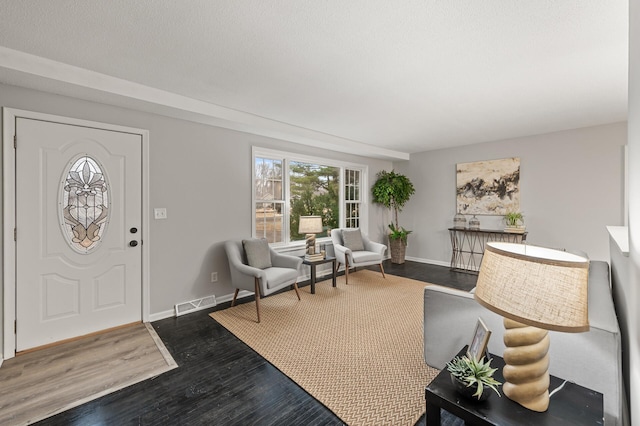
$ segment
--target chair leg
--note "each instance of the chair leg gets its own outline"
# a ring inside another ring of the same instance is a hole
[[[349,268],[348,259],[345,259],[345,282],[348,286],[348,280]]]
[[[260,294],[259,282],[258,278],[255,278],[255,299],[257,314],[257,322],[260,323],[260,304],[259,306]]]
[[[298,300],[301,300],[300,295],[298,289],[297,282],[293,283],[294,289],[298,298]]]
[[[232,308],[235,304],[237,296],[239,293],[239,289],[236,289],[235,291],[231,305]]]
[[[387,279],[386,278],[384,271],[383,264],[381,263],[379,264],[380,268],[383,278]]]

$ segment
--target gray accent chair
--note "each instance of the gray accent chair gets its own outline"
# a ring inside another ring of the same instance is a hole
[[[242,240],[230,240],[225,242],[225,249],[228,259],[230,268],[232,285],[235,289],[231,306],[235,305],[236,299],[240,289],[255,293],[255,298],[257,314],[257,322],[260,323],[260,307],[259,303],[260,297],[265,297],[283,288],[293,285],[298,299],[301,300],[297,284],[299,273],[299,268],[302,262],[301,258],[279,254],[269,247],[272,266],[264,269],[248,266]]]
[[[354,251],[345,247],[342,234],[343,230],[353,230],[350,228],[337,228],[331,230],[331,236],[336,259],[336,272],[341,264],[345,265],[345,281],[348,285],[349,268],[353,267],[379,265],[383,278],[385,278],[384,269],[382,263],[385,257],[385,253],[387,246],[383,244],[371,241],[365,234],[361,233],[364,250],[360,251]]]

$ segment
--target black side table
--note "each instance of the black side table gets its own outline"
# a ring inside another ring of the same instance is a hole
[[[327,256],[323,259],[313,261],[307,260],[302,256],[303,261],[302,263],[310,266],[311,274],[310,284],[311,286],[311,294],[315,294],[316,274],[316,266],[332,262],[332,283],[333,287],[336,287],[336,258],[334,257]]]
[[[499,397],[494,393],[484,402],[473,401],[463,397],[456,392],[448,371],[444,369],[438,375],[425,389],[426,407],[426,426],[440,425],[440,412],[441,408],[464,420],[467,425],[546,425],[550,426],[565,425],[604,425],[603,394],[550,375],[550,393],[561,386],[563,387],[551,396],[548,411],[541,413],[532,411],[525,408],[503,395]],[[501,357],[493,355],[491,366],[498,369],[494,377],[503,384],[502,368],[505,363]],[[466,347],[459,352],[458,356],[465,355]]]

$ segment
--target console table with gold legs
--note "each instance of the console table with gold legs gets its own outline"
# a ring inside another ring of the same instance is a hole
[[[501,230],[471,229],[460,228],[449,228],[452,250],[450,266],[451,270],[456,270],[477,273],[479,270],[486,243],[490,241],[521,243],[526,241],[527,232],[519,233],[508,232]]]

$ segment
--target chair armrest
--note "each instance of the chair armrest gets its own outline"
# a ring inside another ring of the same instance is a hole
[[[259,268],[255,268],[252,266],[246,265],[243,263],[234,263],[233,267],[240,273],[254,278],[267,278],[263,270]]]
[[[343,245],[337,244],[334,241],[333,247],[335,256],[338,262],[342,264],[346,264],[346,258],[348,257],[351,261],[352,262],[352,251]]]
[[[384,256],[387,246],[383,244],[371,241],[367,239],[363,239],[364,246],[364,250],[373,252],[378,253],[382,256]]]
[[[233,268],[238,272],[244,275],[257,278],[262,278],[266,276],[263,270],[245,264],[241,262],[234,258],[229,260]]]
[[[302,259],[295,256],[285,255],[278,253],[270,248],[272,265],[276,267],[280,267],[294,269],[298,270],[302,263]]]

